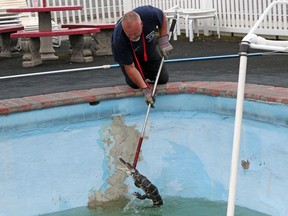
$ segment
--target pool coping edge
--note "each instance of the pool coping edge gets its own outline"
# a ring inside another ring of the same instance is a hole
[[[104,100],[140,96],[144,94],[138,89],[133,89],[126,85],[120,85],[122,86],[96,88],[81,90],[75,90],[64,92],[53,93],[47,94],[0,100],[0,115],[6,115],[18,112],[22,112],[49,108],[59,106],[69,105],[83,103],[90,103]],[[189,82],[171,82],[164,85],[157,85],[157,95],[170,94],[179,94],[183,93],[190,94],[202,94],[214,96],[218,96],[232,98],[237,98],[237,82],[219,82],[197,81],[191,81]],[[251,100],[260,101],[268,103],[288,104],[288,88],[253,84],[245,84],[245,100]]]

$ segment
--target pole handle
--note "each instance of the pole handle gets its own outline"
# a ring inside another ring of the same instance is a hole
[[[152,92],[152,96],[154,96],[155,95],[157,86],[161,71],[164,61],[164,57],[162,57],[160,65],[158,71],[154,85],[153,91]],[[174,31],[176,24],[178,16],[176,13],[175,16],[173,18],[171,25],[169,29],[169,40],[170,40]]]
[[[176,13],[174,16],[169,30],[171,34],[169,36],[169,41],[171,39],[171,35],[173,34],[176,24],[178,16]]]

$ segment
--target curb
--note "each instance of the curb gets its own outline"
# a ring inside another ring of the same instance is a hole
[[[105,100],[119,98],[140,96],[144,94],[138,89],[133,89],[125,85],[121,86],[100,88],[96,88],[84,90],[75,90],[73,91],[56,93],[18,98],[0,100],[0,115],[6,115],[18,112],[24,112],[34,110],[44,109],[59,106],[69,105],[83,103],[90,103]],[[214,96],[228,97],[236,98],[237,94],[237,82],[205,82],[193,81],[191,82],[173,82],[163,85],[159,85],[157,89],[158,95],[165,94],[178,94],[182,93],[193,94],[202,94]],[[268,86],[255,84],[245,84],[245,100],[253,100],[271,103],[288,104],[288,88]]]

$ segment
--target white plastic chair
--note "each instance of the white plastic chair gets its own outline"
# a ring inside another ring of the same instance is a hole
[[[197,36],[199,36],[198,21],[198,19],[202,19],[213,18],[215,19],[215,26],[216,24],[218,38],[220,38],[219,23],[218,16],[216,10],[217,9],[186,9],[182,11],[182,16],[184,17],[185,21],[185,27],[186,37],[190,36],[189,37],[189,41],[192,42],[193,42],[194,36],[194,31],[193,29],[194,27],[197,34]]]
[[[169,26],[171,26],[172,22],[172,21],[176,14],[176,20],[177,20],[176,24],[176,28],[174,30],[173,35],[173,39],[176,40],[177,40],[177,36],[181,34],[180,29],[180,25],[179,20],[182,10],[178,5],[177,5],[173,7],[163,11],[165,13],[166,17],[168,20]],[[169,27],[168,30],[169,32]]]
[[[21,25],[21,23],[19,15],[16,13],[7,13],[5,9],[2,9],[0,6],[0,27],[12,26]]]

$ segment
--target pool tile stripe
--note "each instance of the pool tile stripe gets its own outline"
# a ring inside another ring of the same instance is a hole
[[[100,88],[96,88],[84,90],[78,90],[40,95],[18,98],[0,100],[0,114],[5,115],[17,112],[22,112],[39,109],[43,109],[52,107],[68,105],[72,104],[85,103],[111,99],[127,97],[141,96],[142,92],[138,89],[133,89],[125,85],[121,86]],[[157,90],[157,94],[177,94],[181,93],[196,94],[204,94],[208,95],[235,98],[237,95],[237,82],[207,82],[193,81],[191,82],[171,82],[167,84],[158,86]],[[245,100],[253,100],[271,103],[288,104],[288,88],[251,84],[246,84],[245,89]]]

